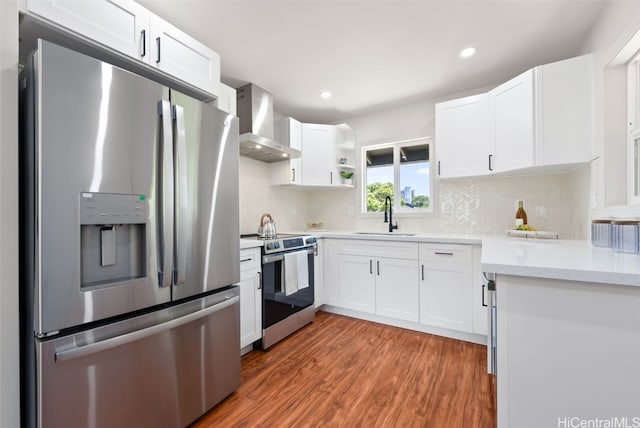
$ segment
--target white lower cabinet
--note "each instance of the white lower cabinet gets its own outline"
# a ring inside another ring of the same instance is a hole
[[[376,314],[402,320],[418,322],[419,318],[419,298],[418,279],[415,260],[409,260],[381,258],[376,260]]]
[[[376,302],[375,277],[373,274],[373,259],[367,256],[349,255],[340,254],[339,259],[339,278],[340,300],[341,306],[346,308],[368,313],[375,313],[376,307]]]
[[[472,264],[473,270],[472,285],[472,289],[473,308],[472,312],[473,320],[473,333],[484,335],[487,335],[488,331],[488,291],[485,286],[481,264],[481,247],[476,245],[472,246]]]
[[[443,245],[435,244],[420,244],[420,323],[435,326],[466,332],[472,332],[473,328],[472,285],[473,275],[471,251],[471,246],[450,244]]]
[[[317,309],[320,306],[324,303],[324,289],[323,272],[324,248],[324,244],[322,240],[318,240],[316,243],[316,252],[314,258],[314,304]]]
[[[340,246],[338,260],[339,306],[358,311],[398,319],[418,322],[418,316],[417,244],[404,242],[369,241],[347,241]]]
[[[237,284],[240,288],[240,346],[243,348],[262,338],[262,299],[260,257],[260,248],[252,248],[240,251],[240,282]]]
[[[367,239],[323,239],[322,277],[323,295],[322,303],[329,306],[328,310],[399,326],[426,332],[483,343],[487,328],[488,315],[482,281],[479,245],[460,244],[423,243],[403,241],[379,241]]]
[[[340,290],[339,285],[339,256],[340,240],[330,239],[323,239],[322,246],[323,255],[322,256],[322,298],[321,303],[324,304],[336,306],[341,306]]]
[[[499,274],[496,281],[497,357],[497,428],[516,427],[520,428],[597,426],[624,427],[640,426],[640,366],[637,359],[640,354],[640,287]],[[599,420],[604,423],[585,423],[593,420]]]

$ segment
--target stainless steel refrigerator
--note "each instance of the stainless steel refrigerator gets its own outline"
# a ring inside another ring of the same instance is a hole
[[[240,383],[239,328],[239,292],[233,284],[239,281],[238,150],[238,120],[231,115],[150,80],[41,39],[26,65],[21,82],[21,291],[22,413],[24,426],[63,427],[186,426],[237,388]]]

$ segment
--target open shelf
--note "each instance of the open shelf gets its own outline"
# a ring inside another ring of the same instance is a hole
[[[347,170],[355,170],[355,166],[348,164],[336,164],[337,168]]]

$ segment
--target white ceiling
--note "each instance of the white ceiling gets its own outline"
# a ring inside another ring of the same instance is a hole
[[[391,105],[427,98],[436,98],[498,84],[531,67],[580,54],[584,40],[606,5],[607,0],[513,0],[491,1],[479,0],[347,1],[143,0],[138,0],[141,4],[212,48],[221,55],[222,81],[235,88],[251,81],[274,95],[274,107],[278,112],[308,122],[334,122]],[[460,50],[470,44],[479,50],[474,57],[464,60],[457,56]],[[334,96],[327,100],[318,97],[323,90],[330,90]]]

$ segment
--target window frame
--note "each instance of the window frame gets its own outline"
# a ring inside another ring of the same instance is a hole
[[[432,217],[437,215],[436,205],[437,195],[437,186],[435,185],[436,175],[433,167],[435,164],[433,153],[434,153],[434,144],[433,137],[429,136],[391,142],[362,146],[360,155],[361,159],[361,183],[363,183],[360,195],[361,199],[360,210],[360,217],[377,217],[382,214],[379,212],[367,212],[367,189],[368,185],[367,178],[366,152],[370,150],[389,148],[393,148],[393,169],[394,191],[393,210],[394,216],[403,217]],[[400,173],[400,148],[413,146],[424,145],[428,145],[429,155],[429,178],[430,204],[429,208],[414,209],[401,207]]]
[[[627,196],[628,204],[640,204],[640,193],[635,195],[635,177],[634,173],[635,169],[635,140],[640,138],[640,52],[637,52],[627,64],[627,116],[628,120],[627,139]]]

